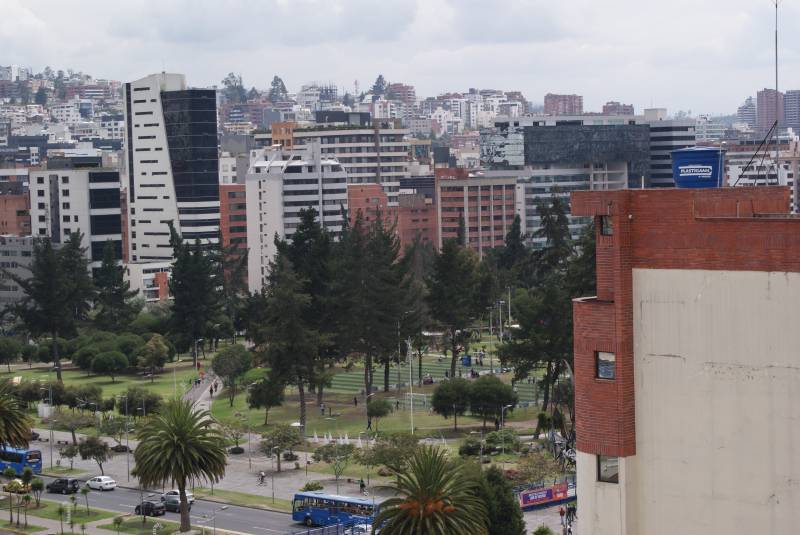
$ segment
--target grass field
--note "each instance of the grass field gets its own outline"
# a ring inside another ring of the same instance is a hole
[[[167,363],[163,372],[154,376],[153,381],[139,374],[124,374],[116,376],[113,382],[109,376],[95,375],[90,375],[76,368],[62,368],[62,377],[65,384],[94,384],[100,386],[103,390],[103,397],[107,398],[124,393],[129,386],[141,386],[166,397],[172,396],[175,392],[182,394],[185,388],[191,385],[191,381],[197,376],[197,372],[193,369],[191,360],[186,360],[179,362]],[[16,369],[9,373],[4,368],[0,376],[0,380],[20,377],[24,380],[35,380],[42,381],[55,380],[56,374],[50,371],[50,366],[41,366],[28,369]],[[200,361],[203,367],[207,366],[210,360]]]
[[[21,522],[19,527],[14,523],[10,523],[6,521],[4,522],[0,522],[0,529],[4,533],[34,533],[42,531],[48,528],[28,523],[27,527]]]
[[[255,507],[284,512],[291,512],[292,508],[291,501],[285,499],[275,498],[274,504],[270,496],[265,496],[239,492],[219,489],[214,489],[213,494],[209,488],[199,487],[194,490],[195,498],[241,506]]]
[[[162,535],[166,535],[178,532],[180,527],[178,523],[161,520],[155,520],[148,517],[143,524],[141,516],[131,516],[124,519],[123,523],[118,527],[111,523],[99,525],[98,528],[114,532],[138,535],[151,535],[156,532],[155,527],[156,525],[160,526],[156,533]]]
[[[91,507],[91,494],[89,495],[90,507],[90,514],[87,515],[85,504],[85,499],[79,495],[78,507],[76,512],[71,515],[76,524],[92,522],[114,517],[116,513]],[[39,508],[29,510],[27,515],[31,516],[49,519],[59,521],[58,506],[58,502],[42,500]],[[66,508],[72,507],[71,502],[67,501],[63,503]],[[64,520],[66,524],[66,514]]]

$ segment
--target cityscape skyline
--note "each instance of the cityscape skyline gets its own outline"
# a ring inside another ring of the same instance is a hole
[[[584,110],[598,112],[609,99],[633,104],[635,108],[656,107],[712,114],[732,114],[746,97],[765,87],[773,87],[773,7],[739,0],[697,5],[682,0],[666,6],[645,6],[622,0],[610,6],[578,2],[556,8],[537,1],[494,5],[493,17],[486,18],[485,8],[474,2],[386,2],[377,15],[361,0],[323,3],[274,1],[251,6],[238,2],[194,8],[182,1],[158,6],[158,20],[148,20],[156,6],[145,1],[131,7],[124,18],[84,3],[84,9],[72,12],[55,4],[10,1],[0,31],[6,46],[5,63],[24,65],[38,71],[46,67],[69,68],[124,81],[160,71],[183,72],[199,87],[216,86],[229,71],[241,73],[247,87],[265,88],[276,73],[284,79],[291,92],[314,80],[352,92],[357,79],[361,90],[367,90],[379,73],[389,81],[414,85],[420,97],[477,87],[521,91],[530,102],[541,103],[546,92],[584,95]],[[787,37],[780,45],[781,91],[800,86],[800,49]],[[781,6],[781,33],[791,35],[800,8],[787,4]],[[241,25],[244,21],[265,20],[263,33],[253,33]],[[90,38],[77,42],[77,33]]]

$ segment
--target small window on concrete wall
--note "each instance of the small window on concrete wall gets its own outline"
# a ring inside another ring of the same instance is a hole
[[[597,351],[595,354],[596,356],[596,377],[602,379],[607,379],[611,380],[615,379],[615,354],[610,352]]]
[[[600,216],[600,231],[601,235],[608,236],[613,235],[613,225],[612,221],[611,216]]]
[[[597,479],[601,482],[614,483],[618,483],[619,477],[619,458],[615,456],[609,456],[597,455],[598,469]]]

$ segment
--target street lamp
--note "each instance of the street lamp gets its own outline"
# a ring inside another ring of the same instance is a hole
[[[504,416],[506,410],[510,408],[513,408],[514,405],[507,405],[502,407],[501,414],[501,451],[504,456]],[[503,462],[505,463],[505,457]]]
[[[130,419],[128,409],[128,399],[127,394],[119,398],[125,400],[125,426],[126,448],[127,481],[130,481],[130,458],[129,435]]]
[[[489,343],[491,344],[489,348],[490,364],[490,373],[494,374],[493,364],[493,360],[492,351],[494,343],[493,338],[492,321],[492,317],[493,307],[487,307],[486,309],[489,313]]]
[[[206,525],[209,520],[213,521],[212,522],[213,534],[216,535],[216,527],[215,522],[217,514],[222,511],[227,510],[229,506],[226,505],[214,510],[210,513],[210,519],[209,514],[205,514],[202,516],[204,517]]]

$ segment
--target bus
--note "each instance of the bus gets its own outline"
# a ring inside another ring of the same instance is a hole
[[[374,517],[377,513],[378,507],[374,502],[367,499],[328,494],[321,492],[301,492],[294,495],[292,517],[294,521],[303,523],[307,526],[324,526],[338,524],[371,524]]]
[[[0,472],[9,467],[13,468],[18,475],[21,475],[25,467],[30,467],[35,474],[40,474],[42,470],[42,454],[40,450],[32,450],[24,448],[13,448],[5,446],[0,447]]]

